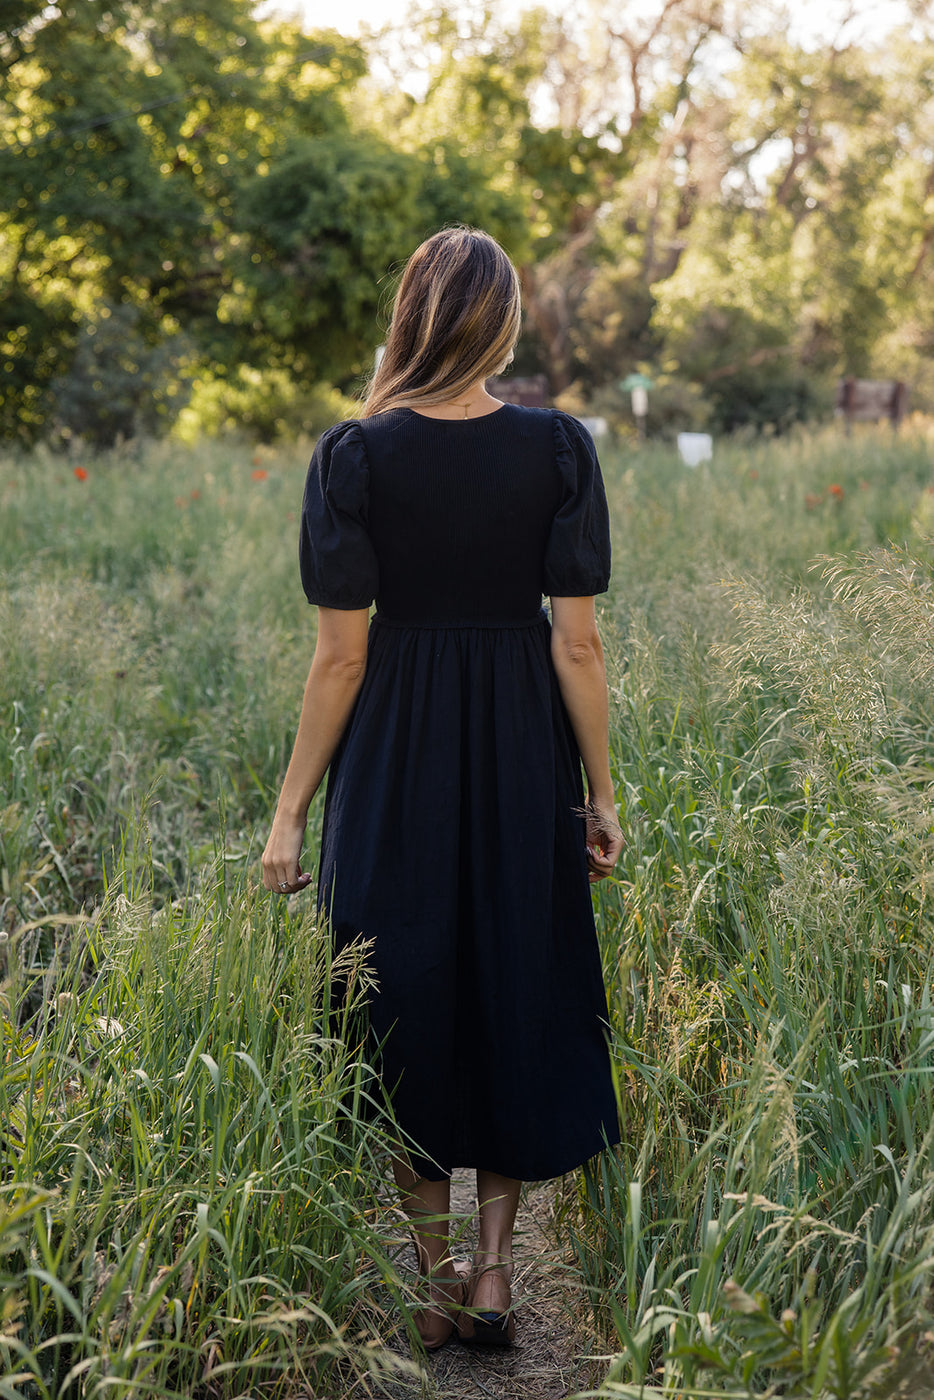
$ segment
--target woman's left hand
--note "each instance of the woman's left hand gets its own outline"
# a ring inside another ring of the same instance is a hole
[[[594,883],[612,874],[615,863],[621,853],[624,843],[623,835],[618,822],[615,804],[589,799],[586,806],[586,844],[590,884]]]
[[[312,875],[301,871],[300,859],[305,833],[305,824],[292,824],[281,820],[276,816],[262,857],[263,883],[266,888],[277,893],[287,895],[304,889],[312,881]]]

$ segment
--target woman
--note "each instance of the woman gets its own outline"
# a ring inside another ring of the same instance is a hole
[[[409,1152],[394,1163],[430,1302],[414,1319],[426,1348],[441,1346],[457,1326],[462,1339],[504,1346],[516,1333],[510,1291],[513,1228],[522,1180],[557,1177],[619,1139],[605,1032],[606,1009],[588,883],[610,874],[621,847],[609,767],[606,674],[594,616],[594,596],[608,587],[609,552],[606,504],[592,441],[580,424],[562,413],[501,404],[484,386],[510,360],[520,325],[519,281],[502,248],[484,232],[449,228],[428,239],[410,258],[396,298],[387,345],[360,420],[338,424],[320,438],[308,473],[303,510],[300,569],[306,594],[319,608],[318,635],[293,752],[262,861],[266,888],[290,894],[311,883],[300,862],[308,807],[329,766],[318,896],[340,947],[361,935],[372,940],[377,987],[370,1002],[371,1033]],[[479,1240],[468,1278],[453,1264],[448,1237],[449,1173],[455,1165],[477,1168]],[[541,607],[543,592],[551,596],[551,625]]]

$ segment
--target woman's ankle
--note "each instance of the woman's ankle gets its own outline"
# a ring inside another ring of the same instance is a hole
[[[419,1240],[416,1244],[416,1254],[418,1270],[423,1277],[432,1278],[446,1276],[454,1277],[454,1261],[452,1256],[449,1242],[445,1241],[437,1246],[427,1247]]]
[[[478,1246],[475,1250],[473,1256],[473,1270],[475,1274],[489,1270],[495,1270],[504,1274],[508,1280],[511,1276],[513,1261],[512,1246],[511,1242],[503,1242],[498,1248],[489,1248]]]

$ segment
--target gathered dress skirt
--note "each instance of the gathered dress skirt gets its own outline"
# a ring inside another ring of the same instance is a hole
[[[607,1049],[606,1004],[588,882],[580,759],[551,660],[549,623],[544,612],[530,620],[439,626],[373,618],[364,683],[328,777],[318,901],[330,920],[338,949],[361,937],[371,941],[369,956],[375,979],[369,1009],[371,1042],[417,1171],[438,1180],[457,1166],[482,1168],[522,1180],[548,1179],[570,1170],[618,1139],[616,1102]]]

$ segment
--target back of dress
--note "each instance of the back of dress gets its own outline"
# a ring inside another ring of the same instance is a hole
[[[358,423],[341,424],[323,436],[310,469],[303,516],[302,577],[310,601],[337,607],[364,607],[376,598],[380,616],[397,621],[445,624],[530,619],[540,612],[542,594],[585,597],[606,590],[609,573],[606,505],[592,441],[582,426],[566,414],[506,405],[495,412],[473,420],[438,420],[401,408]]]
[[[553,668],[542,596],[588,596],[606,589],[610,567],[606,503],[592,442],[581,426],[564,414],[506,406],[476,421],[432,420],[404,408],[331,429],[318,443],[306,483],[301,552],[303,582],[310,601],[335,608],[366,608],[376,599],[363,685],[329,772],[319,883],[319,906],[328,915],[338,948],[361,936],[370,940],[377,985],[370,1002],[371,1039],[416,1171],[435,1180],[457,1166],[474,1166],[526,1181],[559,1176],[616,1140],[616,1108],[605,1039],[606,1007],[587,876],[580,758]]]

